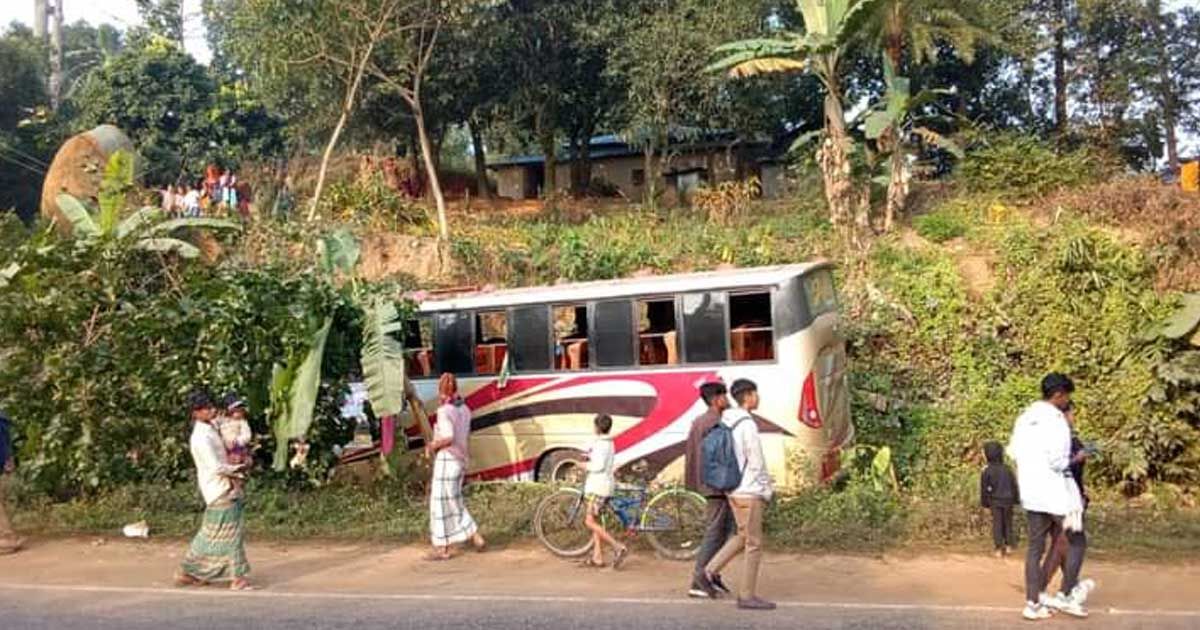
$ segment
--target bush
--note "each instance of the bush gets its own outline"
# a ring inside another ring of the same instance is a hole
[[[985,138],[981,146],[971,149],[959,165],[958,177],[968,190],[975,192],[999,192],[1011,198],[1023,198],[1041,196],[1059,188],[1085,185],[1102,181],[1118,169],[1111,159],[1088,147],[1059,153],[1047,143],[1033,136],[1005,133]]]
[[[913,221],[916,232],[924,238],[937,243],[941,243],[964,236],[968,230],[968,224],[965,218],[961,214],[945,211],[939,211],[919,216]]]

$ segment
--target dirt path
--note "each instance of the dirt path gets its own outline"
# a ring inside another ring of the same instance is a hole
[[[449,585],[461,592],[483,596],[513,595],[555,597],[585,596],[596,593],[598,583],[607,597],[677,599],[682,596],[691,565],[659,560],[646,551],[635,555],[621,573],[583,569],[554,558],[539,548],[522,546],[478,554],[468,553],[449,562],[431,563],[422,560],[424,548],[315,543],[293,545],[252,543],[248,549],[255,580],[268,592],[304,593],[405,594],[442,594]],[[1018,559],[999,560],[986,556],[947,555],[879,558],[824,555],[769,554],[763,565],[762,594],[783,601],[934,606],[1016,606],[1022,599],[1021,563]],[[77,539],[35,540],[20,554],[0,558],[0,583],[72,587],[169,588],[171,576],[184,551],[184,543],[176,542]],[[1085,574],[1101,584],[1090,603],[1094,610],[1191,611],[1200,607],[1200,566],[1192,562],[1165,566],[1097,561],[1086,564]],[[740,565],[727,572],[736,584]]]

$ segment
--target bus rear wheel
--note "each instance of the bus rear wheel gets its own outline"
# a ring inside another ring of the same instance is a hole
[[[537,476],[541,483],[581,486],[586,478],[586,465],[583,453],[573,449],[560,449],[547,454],[539,464]]]

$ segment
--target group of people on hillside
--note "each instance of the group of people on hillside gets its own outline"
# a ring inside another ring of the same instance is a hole
[[[1004,462],[1004,449],[996,442],[986,443],[984,449],[988,464],[980,476],[981,504],[991,510],[995,551],[998,558],[1007,555],[1014,545],[1015,538],[1012,525],[1014,505],[1022,505],[1028,524],[1028,546],[1025,561],[1025,604],[1023,618],[1034,621],[1050,618],[1055,611],[1078,617],[1087,617],[1086,602],[1095,585],[1094,581],[1079,578],[1087,546],[1083,517],[1088,503],[1083,484],[1083,467],[1091,451],[1075,434],[1074,405],[1071,399],[1075,386],[1068,376],[1051,372],[1041,383],[1042,399],[1029,406],[1016,421],[1006,452],[1018,466],[1016,476]],[[1060,589],[1052,595],[1049,590],[1053,576],[1062,570]]]
[[[205,177],[191,184],[168,185],[159,190],[161,198],[161,210],[168,216],[174,218],[188,217],[192,218],[230,213],[236,211],[244,220],[249,217],[249,200],[236,174],[231,170],[223,170],[211,164],[206,170]]]

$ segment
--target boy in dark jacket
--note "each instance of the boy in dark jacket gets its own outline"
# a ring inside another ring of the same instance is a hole
[[[1020,502],[1017,481],[1011,469],[1003,461],[1003,447],[997,441],[984,444],[984,451],[988,464],[982,473],[980,482],[982,507],[990,508],[992,516],[992,528],[996,557],[1002,557],[1008,554],[1015,543],[1012,525],[1013,521],[1013,506]]]

